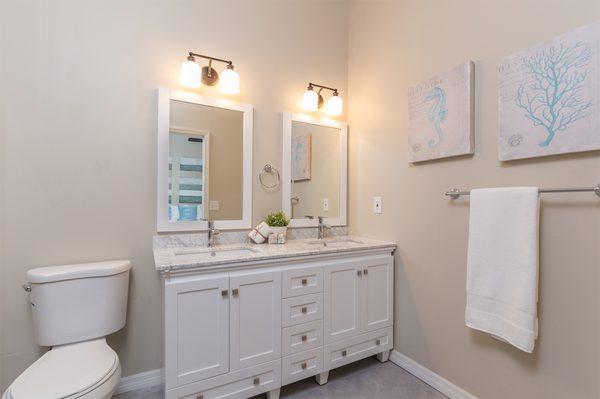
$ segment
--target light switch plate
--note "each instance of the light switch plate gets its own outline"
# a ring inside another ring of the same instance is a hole
[[[382,197],[378,196],[374,197],[373,198],[373,213],[376,214],[381,214],[382,212]]]
[[[329,200],[328,198],[324,198],[323,201],[323,211],[329,211]]]
[[[209,210],[212,211],[217,211],[220,209],[220,205],[219,201],[213,200],[215,201],[209,201]]]

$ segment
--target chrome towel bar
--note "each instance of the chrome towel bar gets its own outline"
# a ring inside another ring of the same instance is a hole
[[[542,193],[559,193],[582,192],[594,192],[600,198],[600,184],[593,187],[583,187],[561,188],[556,188],[540,189],[539,192]],[[449,197],[453,199],[457,199],[462,196],[470,195],[470,191],[462,191],[456,188],[451,189],[451,190],[444,192],[444,195]]]

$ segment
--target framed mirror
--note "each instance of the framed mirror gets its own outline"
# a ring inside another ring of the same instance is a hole
[[[213,221],[216,229],[242,229],[251,228],[253,111],[252,105],[164,88],[160,88],[158,95],[157,196],[157,232],[207,230],[209,220]]]
[[[347,124],[336,120],[314,118],[308,115],[283,112],[283,156],[282,179],[282,208],[291,220],[290,227],[309,227],[318,225],[318,216],[324,216],[326,225],[335,226],[346,226],[347,192]]]

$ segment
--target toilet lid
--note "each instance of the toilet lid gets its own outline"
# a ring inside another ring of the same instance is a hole
[[[95,340],[56,347],[46,353],[19,376],[10,387],[10,393],[13,399],[32,399],[65,398],[86,390],[104,380],[106,376],[114,371],[118,363],[118,356],[106,343],[105,338]]]

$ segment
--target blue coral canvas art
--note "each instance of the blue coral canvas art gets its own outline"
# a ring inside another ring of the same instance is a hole
[[[499,159],[503,161],[600,149],[600,21],[557,37],[550,41],[521,52],[509,56],[500,63],[498,74],[499,106]]]
[[[409,146],[408,151],[409,162],[417,162],[468,154],[472,154],[474,150],[473,127],[473,74],[474,64],[469,61],[445,73],[440,74],[409,88],[408,95],[409,119],[408,142]]]

